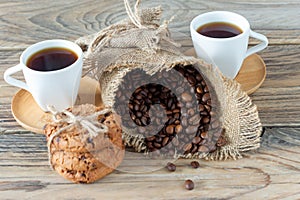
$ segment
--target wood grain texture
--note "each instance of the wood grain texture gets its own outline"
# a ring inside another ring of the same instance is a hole
[[[258,54],[265,60],[267,68],[267,74],[265,82],[251,97],[258,108],[261,120],[266,129],[262,139],[262,147],[256,151],[245,154],[243,160],[233,161],[211,162],[201,161],[200,169],[193,169],[189,166],[190,160],[176,160],[177,170],[173,173],[166,171],[161,164],[155,163],[150,165],[159,169],[150,173],[128,173],[121,169],[129,169],[133,171],[141,166],[141,162],[127,155],[126,159],[121,168],[92,185],[76,185],[65,180],[49,169],[45,137],[26,131],[18,125],[12,116],[10,108],[11,97],[20,89],[7,85],[4,81],[2,75],[7,68],[17,64],[21,53],[26,47],[38,41],[57,38],[74,40],[81,36],[94,33],[126,17],[125,11],[122,0],[70,0],[64,1],[54,0],[50,1],[38,0],[28,1],[14,0],[12,1],[0,1],[0,183],[0,199],[135,199],[300,199],[300,64],[300,11],[300,0],[231,0],[227,1],[213,0],[209,1],[187,0],[142,0],[142,7],[162,5],[164,11],[163,18],[168,19],[176,17],[170,25],[171,31],[181,33],[186,36],[180,40],[184,50],[190,49],[192,45],[189,35],[189,23],[192,18],[201,13],[216,10],[226,10],[240,13],[248,19],[253,30],[266,35],[269,39],[269,47]],[[184,190],[184,180],[189,178],[195,182],[195,189],[191,191]],[[250,39],[250,45],[257,44],[256,40]],[[22,74],[18,73],[16,77],[22,80]],[[130,0],[133,6],[134,1]]]
[[[123,1],[116,0],[110,1],[99,1],[87,0],[81,1],[71,0],[62,2],[58,0],[50,1],[45,4],[43,0],[27,1],[10,1],[1,3],[0,8],[0,46],[6,48],[23,48],[35,42],[47,39],[56,38],[74,40],[78,37],[96,32],[126,17],[126,13],[123,5]],[[189,23],[193,17],[201,13],[216,10],[226,10],[240,13],[246,17],[250,22],[253,29],[267,35],[270,40],[270,44],[289,44],[293,43],[300,44],[299,27],[299,20],[300,16],[299,9],[300,1],[283,1],[267,2],[269,1],[251,1],[251,3],[244,1],[227,1],[225,2],[216,0],[210,1],[183,1],[185,0],[160,1],[156,0],[152,1],[142,1],[142,7],[156,6],[161,5],[165,11],[163,15],[163,19],[169,19],[173,16],[176,16],[175,20],[170,24],[171,28],[189,35]]]
[[[254,102],[258,107],[261,120],[264,126],[300,126],[300,55],[300,49],[298,45],[272,45],[259,54],[263,58],[267,68],[267,75],[265,81],[257,91],[250,95]],[[0,113],[0,120],[3,122],[0,124],[0,128],[5,129],[8,131],[12,130],[23,131],[15,122],[10,111],[10,104],[12,96],[19,90],[16,87],[10,86],[5,83],[2,77],[0,77],[0,107],[3,109]],[[3,63],[0,67],[0,74],[4,73],[4,70],[18,62],[19,51],[1,51],[0,49],[0,61],[3,57]],[[18,78],[22,79],[22,74],[15,76]],[[1,54],[3,52],[6,54]]]
[[[177,170],[172,173],[167,171],[163,166],[157,171],[146,173],[128,173],[117,170],[110,175],[91,185],[76,185],[65,180],[49,168],[45,136],[28,133],[0,134],[0,195],[8,199],[16,198],[21,194],[24,200],[28,198],[39,199],[67,199],[71,197],[78,199],[96,199],[100,197],[104,198],[121,199],[227,199],[247,199],[255,197],[262,199],[271,199],[286,198],[295,199],[299,197],[300,186],[299,182],[300,178],[300,129],[267,128],[263,137],[262,146],[258,151],[245,154],[243,160],[215,162],[200,161],[201,168],[195,169],[189,166],[190,160],[176,160]],[[192,179],[195,183],[195,189],[191,191],[186,191],[183,186],[185,179]],[[142,167],[131,161],[128,167],[133,169]]]

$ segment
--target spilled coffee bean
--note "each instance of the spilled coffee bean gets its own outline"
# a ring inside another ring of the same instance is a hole
[[[185,181],[185,189],[189,190],[193,190],[194,188],[194,182],[191,180],[189,179]]]
[[[197,161],[193,161],[190,163],[193,168],[199,168],[200,166],[199,162]]]
[[[166,167],[168,170],[168,171],[172,172],[176,171],[176,165],[170,162],[168,162]]]

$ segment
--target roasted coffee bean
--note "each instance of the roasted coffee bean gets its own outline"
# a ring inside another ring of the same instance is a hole
[[[189,93],[185,92],[184,93],[183,92],[181,96],[183,100],[183,101],[188,102],[190,102],[192,99],[192,97]]]
[[[191,180],[189,179],[185,181],[185,188],[188,190],[193,190],[194,188],[194,182]]]
[[[199,111],[201,112],[205,110],[205,106],[201,104],[199,106]]]
[[[196,79],[192,76],[188,76],[188,78],[187,78],[189,82],[192,86],[194,86],[196,82]]]
[[[193,138],[192,143],[197,144],[199,144],[201,142],[201,138],[198,136],[197,136]]]
[[[147,120],[149,119],[145,116],[144,115],[141,119],[141,123],[144,125],[148,125],[150,120],[151,119]]]
[[[199,162],[197,161],[193,161],[190,163],[193,168],[199,168],[200,166]]]
[[[162,141],[162,137],[161,137],[157,135],[156,136],[156,137],[155,141],[159,143],[163,142]]]
[[[188,126],[187,130],[186,128],[186,133],[188,134],[192,134],[196,135],[197,129],[198,131],[198,126],[193,126],[195,125],[191,126]]]
[[[188,124],[187,119],[188,118],[182,118],[181,123],[184,127],[187,127]]]
[[[200,82],[203,80],[202,76],[201,75],[197,73],[196,76],[195,76],[197,81]]]
[[[193,145],[193,147],[191,151],[189,152],[193,154],[197,152],[198,152],[198,146],[197,145]]]
[[[190,66],[189,66],[187,67],[186,68],[187,72],[191,74],[195,73],[196,70],[194,70],[196,69]]]
[[[216,119],[212,124],[211,126],[214,130],[215,129],[219,127],[219,123]]]
[[[179,144],[179,140],[177,138],[173,138],[172,141],[172,143],[176,148]]]
[[[166,167],[168,170],[168,171],[172,172],[176,171],[176,165],[170,162],[168,162]]]
[[[198,151],[201,152],[205,153],[209,152],[209,148],[203,145],[201,145],[200,147],[199,145]]]
[[[204,105],[205,108],[207,112],[210,112],[211,110],[211,106],[207,105]]]
[[[149,141],[153,141],[157,138],[155,136],[151,136],[146,139]]]
[[[201,86],[197,86],[196,88],[196,92],[200,94],[204,93],[203,92],[202,87]]]
[[[201,119],[199,115],[200,114],[197,114],[189,118],[189,120],[188,120],[190,125],[198,125],[199,124],[199,120]]]
[[[134,110],[137,111],[139,111],[140,107],[138,104],[135,104],[134,106]]]
[[[194,107],[193,103],[189,102],[186,103],[186,108],[194,108]]]
[[[201,111],[200,114],[202,116],[208,116],[210,114],[206,111]]]
[[[141,120],[140,119],[136,119],[135,122],[138,126],[142,126]]]
[[[189,108],[191,109],[188,109],[187,114],[191,116],[193,116],[195,114],[195,110],[193,108]]]
[[[208,137],[208,133],[206,131],[201,133],[201,138],[206,139]]]
[[[193,144],[189,143],[184,146],[184,150],[185,152],[189,152],[191,150],[192,146],[192,145]]]
[[[146,129],[145,127],[141,126],[138,127],[138,132],[143,133],[145,133]]]
[[[175,119],[179,119],[181,115],[180,113],[173,113],[173,116]]]
[[[180,125],[176,125],[175,130],[176,133],[180,133],[182,130],[182,126]]]
[[[209,117],[205,117],[201,119],[201,122],[204,124],[208,124],[210,121]]]
[[[221,135],[219,137],[217,141],[216,146],[221,147],[225,145],[226,145],[227,141],[225,138],[225,129],[222,129]]]
[[[184,88],[182,87],[178,87],[176,90],[177,95],[178,94],[182,94],[184,92]]]
[[[166,133],[170,135],[174,133],[174,127],[172,125],[168,125],[166,128]]]
[[[203,103],[204,102],[208,102],[206,101],[210,100],[210,94],[209,93],[205,93],[202,98]]]
[[[216,144],[218,147],[222,147],[222,146],[226,145],[227,142],[225,138],[224,137],[220,137],[217,142]]]
[[[154,147],[158,148],[159,150],[161,148],[161,144],[156,142],[154,142]]]
[[[167,145],[169,141],[169,137],[165,136],[167,137],[164,137],[162,144],[164,146],[166,146]]]
[[[212,104],[212,102],[210,98],[207,102],[207,105],[211,106]]]
[[[139,118],[141,118],[143,116],[142,113],[143,112],[138,111],[134,114]]]
[[[146,143],[148,147],[148,148],[153,149],[154,147],[152,143],[153,142],[148,142]]]

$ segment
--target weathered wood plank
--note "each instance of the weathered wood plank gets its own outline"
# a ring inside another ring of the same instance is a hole
[[[272,45],[262,52],[260,54],[263,58],[267,66],[267,76],[265,81],[263,84],[251,97],[258,108],[261,119],[264,126],[300,126],[300,66],[300,50],[297,45]],[[19,89],[8,85],[4,82],[3,77],[0,77],[0,106],[2,110],[0,113],[0,118],[1,122],[0,127],[7,129],[18,130],[22,130],[15,122],[10,112],[10,106],[11,98]],[[19,51],[12,50],[12,51],[0,51],[0,74],[4,73],[5,69],[16,64],[18,61]],[[15,77],[23,79],[21,74],[19,74]]]
[[[170,29],[183,33],[188,37],[181,41],[186,50],[192,46],[189,37],[189,22],[195,16],[201,13],[214,10],[226,10],[240,13],[249,20],[253,29],[269,37],[270,45],[267,49],[260,53],[267,64],[267,77],[262,87],[251,96],[258,107],[263,126],[269,126],[264,134],[261,148],[255,152],[246,153],[243,159],[238,161],[209,162],[201,160],[201,169],[192,169],[189,165],[189,160],[176,160],[177,171],[173,173],[167,172],[159,162],[147,163],[158,170],[154,172],[144,173],[125,173],[124,169],[132,171],[141,169],[141,161],[128,155],[120,168],[105,178],[91,185],[75,185],[63,179],[49,168],[45,137],[25,131],[14,120],[11,114],[10,105],[11,97],[19,89],[8,85],[4,82],[2,75],[5,69],[16,64],[23,49],[38,41],[55,38],[74,40],[78,37],[96,32],[126,17],[125,11],[122,0],[105,0],[101,1],[87,0],[80,1],[72,0],[65,1],[53,0],[46,3],[42,0],[26,1],[16,0],[0,2],[0,158],[0,199],[74,199],[97,199],[101,198],[120,199],[250,199],[258,198],[263,199],[300,199],[300,117],[300,51],[299,47],[300,43],[299,0],[275,0],[271,2],[267,0],[230,0],[225,2],[217,0],[207,1],[190,0],[154,1],[142,0],[142,6],[156,6],[161,4],[164,10],[163,18],[168,20],[171,16],[176,15],[175,19],[170,25]],[[183,181],[188,178],[194,180],[196,187],[191,191],[186,191],[183,186]],[[251,40],[250,44],[254,44],[258,41]],[[15,77],[22,78],[20,73]],[[133,6],[134,1],[130,0]]]
[[[299,48],[296,46],[285,46],[271,46],[261,54],[267,66],[267,76],[265,81],[259,89],[251,96],[254,102],[258,107],[259,113],[265,127],[266,126],[271,126],[300,125],[300,106],[299,102],[300,94],[300,65]]]
[[[217,199],[231,198],[236,199],[246,199],[257,197],[272,199],[285,198],[295,198],[299,197],[300,186],[299,182],[300,178],[300,129],[286,128],[275,128],[271,129],[267,129],[263,137],[262,146],[257,152],[250,152],[246,154],[242,160],[234,161],[211,162],[201,161],[201,167],[197,169],[193,169],[189,165],[190,160],[176,160],[177,170],[173,174],[162,168],[154,172],[144,173],[128,173],[117,170],[108,176],[92,185],[78,185],[70,183],[51,170],[48,166],[47,150],[45,146],[45,140],[44,136],[30,133],[0,134],[0,195],[6,198],[16,198],[21,194],[23,198],[46,199],[55,198],[64,199],[77,196],[75,197],[79,199],[92,199],[98,197],[118,199],[126,199],[130,198],[145,199],[208,199],[212,198]],[[195,189],[191,191],[186,191],[183,186],[184,180],[191,179],[195,182]],[[131,162],[132,169],[138,169],[142,166],[136,165],[137,162]]]
[[[66,3],[56,0],[46,4],[42,1],[18,1],[3,3],[0,4],[1,9],[0,14],[0,46],[3,48],[11,47],[18,48],[23,48],[38,41],[55,38],[74,40],[78,37],[96,32],[126,17],[126,13],[123,5],[123,1],[116,0],[112,1],[101,1],[101,5],[96,1],[70,1]],[[216,10],[225,10],[241,13],[249,20],[253,29],[267,35],[270,40],[270,44],[300,44],[299,27],[299,9],[300,1],[279,2],[269,3],[267,7],[265,1],[255,1],[250,3],[246,1],[231,1],[227,2],[213,1],[190,1],[178,0],[170,2],[165,0],[161,1],[156,0],[154,1],[142,1],[142,7],[156,6],[161,5],[164,10],[163,19],[169,19],[173,16],[176,16],[175,20],[170,24],[171,28],[189,35],[189,23],[193,17],[201,13]]]

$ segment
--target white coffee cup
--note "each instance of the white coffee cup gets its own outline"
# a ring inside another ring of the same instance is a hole
[[[250,55],[260,51],[267,47],[268,43],[268,39],[263,35],[255,32],[250,29],[250,25],[246,18],[238,14],[226,11],[213,11],[196,16],[190,23],[190,30],[193,43],[197,56],[209,62],[213,62],[220,70],[225,76],[231,79],[235,78],[239,71],[245,58]],[[223,22],[232,24],[238,27],[243,31],[239,34],[233,37],[223,38],[215,38],[202,35],[196,31],[199,27],[212,22]],[[249,37],[253,37],[263,42],[255,46],[248,49],[248,43]]]
[[[73,106],[76,100],[79,88],[80,81],[82,73],[83,57],[83,53],[80,47],[76,44],[70,41],[64,40],[47,40],[35,44],[29,47],[21,54],[20,59],[20,63],[13,67],[7,69],[4,74],[4,78],[7,83],[14,86],[19,87],[26,90],[31,93],[36,102],[43,111],[48,111],[47,106],[53,106],[60,111],[69,107]],[[26,66],[28,59],[35,53],[47,48],[63,48],[68,49],[73,52],[77,55],[77,60],[70,65],[64,68],[58,70],[48,71],[40,71],[34,70]],[[13,79],[12,75],[19,71],[22,71],[26,82],[21,81],[14,78]]]

